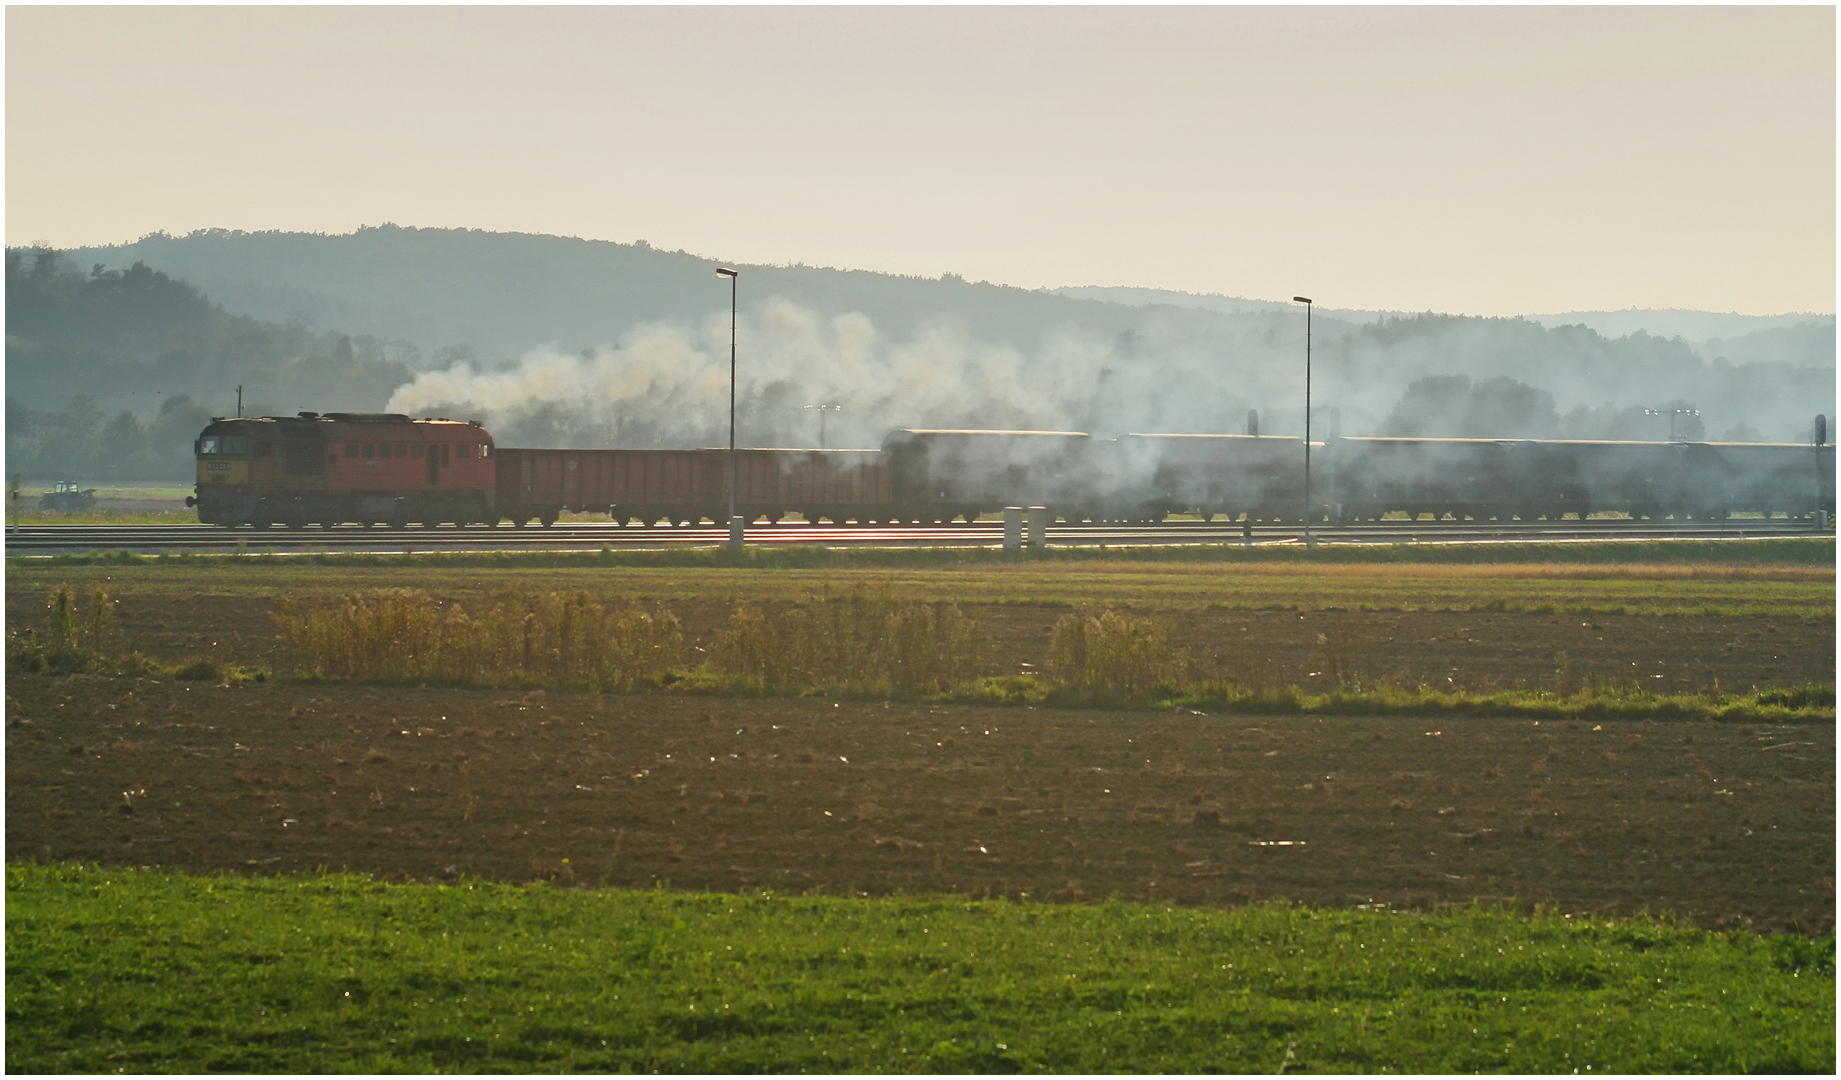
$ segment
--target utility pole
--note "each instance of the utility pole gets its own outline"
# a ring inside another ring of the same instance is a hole
[[[1306,393],[1304,455],[1304,539],[1307,547],[1314,547],[1314,541],[1310,529],[1312,512],[1311,489],[1311,321],[1313,302],[1311,298],[1294,295],[1294,302],[1306,303],[1307,310]]]
[[[727,521],[729,528],[728,548],[739,552],[743,545],[743,528],[736,515],[735,509],[736,481],[736,443],[735,428],[736,406],[736,342],[738,270],[722,267],[717,269],[718,275],[729,278],[732,286],[731,309],[731,380],[729,400],[729,438],[727,480]]]

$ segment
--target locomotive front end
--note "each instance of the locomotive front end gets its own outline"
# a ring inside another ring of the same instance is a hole
[[[251,481],[251,435],[249,422],[240,420],[217,420],[206,427],[195,443],[196,470],[194,495],[186,500],[187,507],[196,506],[201,523],[234,526],[246,522],[261,496]]]

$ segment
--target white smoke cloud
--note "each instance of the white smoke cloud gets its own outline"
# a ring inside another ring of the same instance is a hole
[[[902,427],[975,427],[1086,428],[1119,424],[1132,415],[1149,415],[1159,390],[1116,377],[1119,345],[1068,334],[1051,339],[1035,357],[1011,347],[974,341],[948,323],[929,326],[908,340],[889,340],[860,312],[827,317],[777,299],[744,314],[737,331],[737,439],[744,445],[817,445],[820,404],[843,407],[824,416],[829,446],[874,447],[889,430]],[[547,347],[530,350],[508,369],[482,371],[469,362],[419,374],[390,398],[389,411],[481,419],[506,445],[684,447],[727,444],[729,329],[726,312],[694,326],[652,324],[636,327],[613,345],[570,355]]]
[[[1259,410],[1263,434],[1303,434],[1303,327],[1293,313],[1254,314],[1199,330],[1148,315],[1138,329],[1115,337],[1073,327],[1042,337],[1030,350],[976,339],[951,320],[940,320],[897,339],[861,313],[821,314],[782,299],[743,311],[738,329],[737,439],[743,446],[817,446],[822,414],[808,406],[843,406],[822,415],[826,446],[875,448],[892,429],[908,427],[1030,428],[1086,431],[1104,439],[1128,432],[1238,433],[1250,408]],[[1548,393],[1560,415],[1583,406],[1614,412],[1683,400],[1703,411],[1710,434],[1748,424],[1772,438],[1799,438],[1814,411],[1833,413],[1834,371],[1700,360],[1685,345],[1652,339],[1606,341],[1581,328],[1554,330],[1510,320],[1435,320],[1364,327],[1320,319],[1314,352],[1314,434],[1329,434],[1333,409],[1344,435],[1379,435],[1409,383],[1426,376],[1465,375],[1477,383],[1506,376]],[[391,397],[390,411],[481,419],[504,445],[649,448],[727,445],[729,405],[729,319],[723,310],[696,322],[638,325],[611,344],[579,354],[538,347],[503,369],[464,363],[421,373]]]

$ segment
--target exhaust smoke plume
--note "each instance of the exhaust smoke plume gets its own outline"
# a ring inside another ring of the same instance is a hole
[[[1109,436],[1137,426],[1186,425],[1220,429],[1223,417],[1244,415],[1247,400],[1227,387],[1228,374],[1174,350],[1158,359],[1159,379],[1147,381],[1127,370],[1140,361],[1135,337],[1109,342],[1071,332],[1053,338],[1033,357],[1011,347],[975,342],[949,324],[932,325],[906,341],[886,339],[861,313],[824,317],[780,300],[743,315],[738,332],[737,439],[748,446],[817,446],[821,404],[842,407],[823,416],[830,447],[877,447],[891,429],[906,427],[1036,428],[1086,430]],[[716,446],[727,443],[729,332],[726,312],[694,327],[659,323],[638,327],[614,345],[567,355],[552,348],[533,349],[505,370],[479,370],[468,362],[420,374],[391,397],[389,411],[481,419],[504,445],[637,448]],[[1170,393],[1175,382],[1185,383],[1197,393]]]
[[[1029,348],[978,340],[951,320],[935,321],[901,337],[884,333],[862,313],[825,315],[777,298],[742,312],[738,336],[736,439],[743,446],[818,446],[821,418],[828,447],[872,448],[897,428],[1017,428],[1085,431],[1104,439],[1130,432],[1242,433],[1249,409],[1258,410],[1263,435],[1300,435],[1303,430],[1303,320],[1288,310],[1251,313],[1203,327],[1147,309],[1139,328],[1114,335],[1071,326],[1041,337]],[[1315,341],[1313,405],[1339,416],[1342,435],[1467,434],[1481,437],[1668,438],[1668,423],[1644,411],[1699,410],[1698,423],[1681,430],[1787,441],[1802,440],[1816,411],[1834,415],[1834,369],[1702,358],[1686,342],[1638,334],[1609,340],[1582,326],[1547,328],[1528,321],[1425,315],[1363,324],[1319,317]],[[539,346],[503,368],[463,362],[419,374],[390,398],[390,411],[483,420],[504,446],[685,448],[727,445],[730,328],[726,310],[697,321],[638,325],[612,344],[577,352]]]

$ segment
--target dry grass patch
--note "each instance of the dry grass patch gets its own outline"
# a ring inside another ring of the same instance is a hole
[[[317,601],[281,600],[272,615],[282,638],[309,672],[329,678],[376,682],[434,682],[469,685],[526,685],[539,682],[625,689],[681,665],[682,635],[675,615],[633,607],[610,609],[588,593],[517,594],[469,609],[458,603],[439,601],[419,590],[387,589]]]

